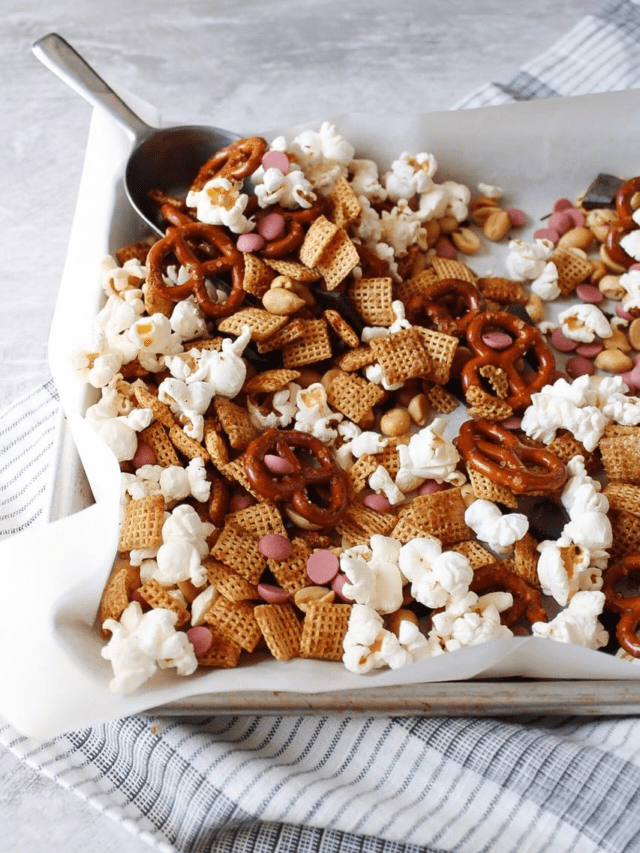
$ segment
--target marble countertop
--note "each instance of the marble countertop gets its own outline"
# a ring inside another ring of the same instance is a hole
[[[520,0],[516,7],[506,0],[466,0],[453,4],[424,0],[371,0],[347,3],[336,0],[242,0],[186,0],[182,2],[113,0],[107,5],[89,0],[58,0],[55,7],[32,0],[20,0],[4,13],[0,42],[0,77],[5,81],[0,108],[3,157],[0,161],[5,258],[10,259],[5,272],[0,353],[4,368],[0,374],[0,405],[4,408],[48,379],[47,340],[77,195],[91,108],[35,59],[30,44],[48,32],[57,31],[73,44],[114,87],[127,89],[160,108],[167,122],[207,123],[249,133],[356,110],[430,111],[447,109],[485,82],[509,82],[524,62],[538,55],[587,14],[603,5],[593,0]],[[138,850],[150,848],[61,786],[32,771],[5,750],[0,752],[0,835],[5,850],[28,850],[32,853]]]

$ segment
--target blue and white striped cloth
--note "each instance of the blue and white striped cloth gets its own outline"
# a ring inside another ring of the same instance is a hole
[[[640,720],[618,717],[441,718],[216,716],[200,719],[155,719],[140,714],[43,741],[28,739],[0,722],[0,742],[33,767],[74,792],[158,850],[185,853],[257,851],[261,853],[473,853],[633,853],[640,850]],[[507,85],[487,84],[456,106],[466,108],[524,100],[640,87],[640,2],[614,0],[580,22],[545,53],[526,65]],[[0,535],[11,535],[46,518],[48,480],[53,460],[58,405],[55,389],[49,382],[0,415]]]

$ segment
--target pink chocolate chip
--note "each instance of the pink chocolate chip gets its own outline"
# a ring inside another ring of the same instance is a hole
[[[576,378],[583,375],[593,375],[595,371],[595,367],[591,361],[581,356],[575,356],[567,361],[566,368],[568,375],[572,378]]]
[[[574,207],[573,203],[567,198],[561,196],[553,205],[553,212],[560,212],[565,211]]]
[[[449,487],[444,483],[438,483],[437,481],[430,479],[421,484],[417,491],[421,495],[425,495],[432,494],[436,492],[444,490]]]
[[[207,626],[202,625],[193,627],[187,630],[187,637],[193,646],[196,657],[203,655],[210,649],[213,641],[213,636],[210,630]]]
[[[632,370],[619,375],[627,386],[628,386],[630,393],[635,394],[638,389],[638,386],[636,382],[636,378],[640,380],[640,376],[634,375],[634,371]]]
[[[290,596],[289,592],[281,588],[274,585],[259,583],[257,586],[258,593],[262,599],[268,603],[275,604],[282,603],[288,600]]]
[[[580,227],[584,226],[585,222],[585,217],[581,210],[574,207],[570,208],[572,209],[567,209],[566,213],[571,219],[574,227]]]
[[[453,245],[446,240],[442,240],[438,245],[436,251],[436,255],[439,257],[451,260],[457,260],[458,255],[457,251]]]
[[[229,510],[233,512],[240,510],[245,509],[254,504],[254,499],[249,495],[240,494],[236,493],[231,496],[229,500]]]
[[[353,599],[350,598],[342,591],[345,584],[349,583],[348,578],[344,574],[338,573],[331,582],[331,587],[338,597],[341,600],[346,603],[353,603]]]
[[[284,230],[285,224],[285,220],[283,216],[277,212],[273,212],[264,217],[258,224],[258,233],[266,240],[274,240],[281,236]]]
[[[157,461],[156,455],[152,447],[146,441],[139,440],[136,451],[132,460],[133,467],[137,469],[145,465],[155,465]]]
[[[262,158],[262,165],[264,169],[275,168],[281,171],[285,176],[289,170],[290,164],[288,156],[283,152],[272,150],[265,153]]]
[[[570,352],[576,349],[578,345],[578,342],[566,336],[563,332],[561,326],[553,330],[551,337],[551,342],[555,348],[562,352]]]
[[[507,211],[511,224],[516,227],[521,227],[525,225],[528,219],[527,214],[519,208],[509,208]]]
[[[279,534],[265,534],[259,540],[258,545],[260,552],[269,559],[280,560],[285,560],[291,555],[292,551],[291,543],[288,538]]]
[[[505,349],[513,344],[513,339],[508,333],[495,331],[485,333],[482,337],[483,342],[492,349],[499,350]]]
[[[628,312],[623,308],[621,303],[616,303],[615,307],[615,311],[616,315],[622,319],[629,320],[633,320],[634,318],[632,314]]]
[[[289,461],[276,454],[265,454],[263,458],[265,466],[274,473],[279,474],[284,474],[284,475],[293,473],[295,469]]]
[[[576,349],[576,354],[586,358],[595,358],[604,348],[603,344],[598,342],[594,342],[592,343],[581,343]]]
[[[502,421],[501,424],[504,428],[512,430],[521,428],[522,419],[517,416],[512,416]]]
[[[260,250],[264,245],[264,237],[256,233],[244,233],[239,235],[236,246],[240,252],[252,252]]]
[[[597,304],[603,301],[604,297],[600,290],[596,286],[585,284],[581,284],[576,287],[576,292],[580,299],[588,303]]]
[[[570,215],[565,211],[561,211],[552,214],[549,218],[548,223],[548,227],[556,231],[561,235],[565,233],[573,227],[573,221]]]
[[[320,549],[313,552],[307,560],[307,573],[310,579],[316,584],[323,585],[332,581],[338,573],[339,569],[339,560],[335,553],[327,549]]]
[[[373,493],[366,496],[363,500],[363,504],[369,508],[379,512],[388,512],[391,508],[391,504],[385,495]]]
[[[539,229],[533,234],[534,239],[544,239],[548,240],[554,244],[558,242],[560,236],[559,232],[554,229],[550,227]]]

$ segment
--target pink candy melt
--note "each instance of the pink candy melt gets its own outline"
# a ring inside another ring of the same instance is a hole
[[[568,375],[572,378],[576,378],[583,375],[593,375],[595,371],[595,367],[591,361],[581,356],[575,356],[567,361],[566,368]]]
[[[240,252],[250,252],[257,251],[264,246],[264,237],[259,234],[253,233],[240,234],[237,240],[237,247]]]
[[[264,584],[261,583],[257,585],[258,593],[262,599],[268,603],[275,604],[282,603],[288,600],[290,596],[289,592],[279,587],[269,584]]]
[[[427,480],[423,483],[422,483],[418,489],[418,493],[421,495],[426,495],[443,490],[447,488],[446,484],[438,482],[434,480]]]
[[[209,650],[212,644],[213,638],[212,634],[209,628],[205,626],[196,626],[187,630],[187,637],[193,646],[196,657],[203,655]]]
[[[616,303],[615,307],[615,311],[616,315],[622,319],[628,320],[632,320],[634,319],[632,314],[623,309],[621,303]]]
[[[288,156],[283,152],[273,150],[265,153],[261,161],[264,169],[275,168],[280,170],[285,176],[289,170],[290,164]]]
[[[392,506],[386,496],[379,494],[368,494],[363,500],[363,504],[369,508],[379,512],[389,512]]]
[[[254,501],[249,495],[236,494],[231,496],[229,503],[229,511],[236,511],[247,508],[252,505],[253,505]]]
[[[570,217],[572,221],[574,227],[580,227],[584,226],[585,222],[585,217],[583,212],[576,208],[572,208],[566,211]]]
[[[604,297],[598,288],[592,285],[581,284],[576,287],[576,292],[580,299],[588,303],[595,304],[603,301]]]
[[[258,545],[260,552],[269,559],[282,560],[286,559],[292,554],[292,547],[289,539],[279,534],[266,534],[260,538]]]
[[[545,228],[539,229],[533,234],[534,239],[545,239],[550,240],[553,244],[557,243],[560,237],[559,232],[554,229],[549,227],[550,228]]]
[[[560,212],[569,209],[573,208],[573,203],[567,198],[561,196],[553,205],[553,212]]]
[[[258,233],[266,240],[274,240],[281,236],[284,230],[285,224],[285,219],[281,214],[274,212],[264,217],[258,225]]]
[[[511,208],[507,210],[507,211],[511,224],[516,227],[520,227],[525,225],[528,219],[527,214],[523,211],[517,208]]]
[[[347,577],[342,574],[337,574],[333,579],[331,583],[331,587],[338,597],[341,600],[346,603],[353,603],[353,600],[344,594],[343,589],[344,585],[349,582]]]
[[[559,327],[552,332],[551,341],[555,348],[562,352],[569,352],[574,350],[578,347],[578,342],[565,336],[561,328]]]
[[[265,454],[263,458],[265,466],[274,473],[281,474],[290,474],[294,472],[294,468],[289,461],[275,454]]]
[[[145,465],[155,465],[157,461],[155,452],[149,444],[143,441],[138,441],[137,449],[132,461],[134,468],[139,468]]]
[[[500,332],[491,332],[483,335],[482,339],[485,344],[493,349],[499,350],[507,348],[513,344],[513,340],[511,336],[506,333]]]
[[[440,257],[452,260],[457,260],[458,255],[456,250],[454,246],[447,241],[443,241],[443,242],[439,244],[435,254]]]
[[[588,358],[595,358],[604,348],[603,344],[599,343],[582,343],[576,349],[576,354]]]
[[[339,560],[335,553],[327,549],[321,549],[312,553],[307,561],[307,574],[314,584],[323,585],[332,581],[338,573],[339,567]]]
[[[556,212],[549,217],[548,223],[548,227],[559,233],[561,235],[565,233],[573,227],[573,220],[566,210],[561,212]]]

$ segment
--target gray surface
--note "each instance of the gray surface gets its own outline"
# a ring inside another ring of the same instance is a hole
[[[356,109],[443,110],[486,81],[509,81],[521,64],[535,56],[601,3],[584,0],[522,0],[515,6],[506,0],[469,0],[453,4],[423,0],[370,0],[348,4],[334,0],[299,0],[295,3],[263,0],[173,0],[109,0],[58,0],[55,6],[32,0],[20,0],[3,11],[0,38],[0,78],[4,82],[0,104],[1,178],[5,269],[0,350],[0,401],[6,406],[48,378],[46,342],[73,214],[91,108],[32,57],[29,44],[49,31],[58,31],[80,50],[114,86],[128,89],[161,108],[167,121],[215,123],[233,130],[252,132]],[[149,848],[75,796],[16,761],[10,753],[0,752],[0,837],[5,851],[84,853],[88,850],[138,852]]]

